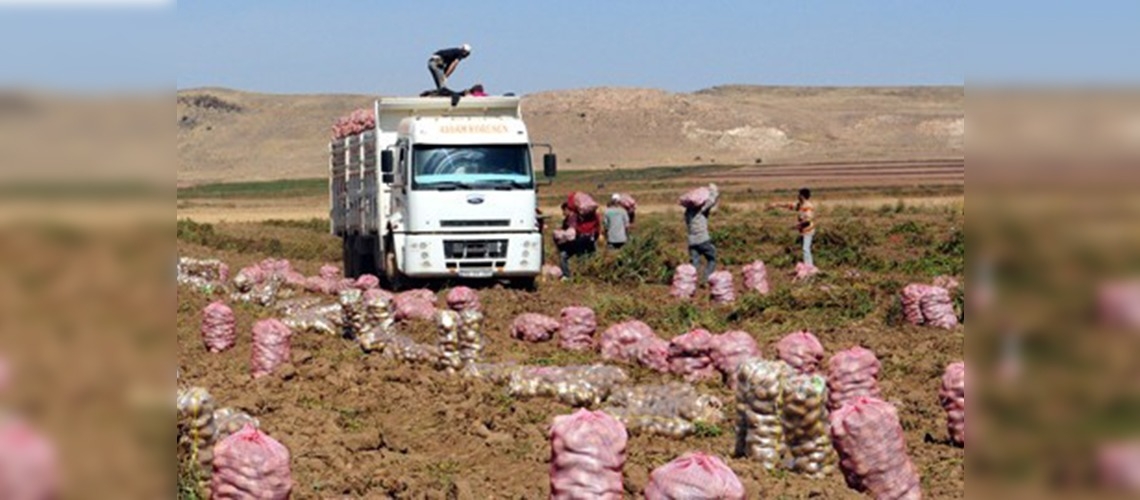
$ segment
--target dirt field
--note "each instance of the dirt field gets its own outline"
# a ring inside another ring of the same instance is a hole
[[[617,255],[609,253],[575,264],[580,276],[571,282],[543,284],[537,294],[496,288],[479,290],[488,320],[486,360],[565,365],[601,361],[596,354],[567,354],[552,344],[525,344],[508,337],[509,322],[520,312],[537,312],[556,316],[561,307],[578,304],[596,309],[600,330],[625,319],[642,319],[667,339],[699,326],[718,333],[737,328],[750,332],[770,359],[776,355],[771,345],[788,332],[809,328],[824,342],[828,355],[856,344],[873,349],[883,363],[881,382],[885,398],[898,406],[911,456],[920,472],[926,498],[964,498],[964,451],[945,444],[945,418],[936,396],[943,366],[964,356],[964,330],[946,331],[902,325],[895,296],[904,284],[944,274],[961,275],[965,259],[961,187],[917,186],[866,193],[860,188],[823,190],[815,257],[824,274],[809,284],[792,283],[789,273],[798,255],[789,214],[748,208],[749,185],[734,183],[725,172],[695,172],[678,179],[660,175],[638,181],[645,191],[633,193],[663,211],[648,211],[633,236],[638,242]],[[179,291],[178,327],[179,361],[184,383],[207,387],[221,404],[236,406],[258,416],[264,429],[291,449],[296,498],[545,498],[548,494],[549,440],[545,433],[553,416],[570,412],[572,408],[547,399],[521,400],[504,395],[506,390],[363,354],[355,343],[306,333],[293,338],[293,366],[280,375],[252,382],[249,375],[249,330],[255,320],[273,316],[270,309],[237,304],[239,339],[236,349],[220,354],[206,354],[198,334],[199,312],[209,299],[185,287]],[[665,208],[679,186],[704,173],[725,181],[734,202],[711,218],[723,265],[735,271],[755,258],[766,261],[774,292],[767,296],[743,296],[732,306],[713,306],[705,296],[688,305],[668,298],[669,270],[684,259],[681,217]],[[726,402],[726,420],[702,435],[679,440],[639,435],[630,440],[624,474],[628,498],[638,498],[651,470],[688,451],[705,451],[723,457],[744,483],[750,498],[859,498],[837,473],[818,481],[783,473],[765,473],[755,462],[733,457],[732,395],[721,383],[701,383],[698,390],[716,395]],[[311,275],[323,263],[338,263],[340,247],[320,221],[234,222],[211,225],[179,222],[179,255],[223,258],[234,270],[268,256],[289,258],[301,271]],[[594,185],[599,177],[580,176],[557,185],[542,196],[547,206],[572,186]],[[626,366],[635,383],[662,382],[673,378]],[[423,342],[433,337],[431,325],[412,324],[402,329]],[[634,181],[605,177],[606,190]],[[765,191],[754,196],[783,199],[787,193]]]

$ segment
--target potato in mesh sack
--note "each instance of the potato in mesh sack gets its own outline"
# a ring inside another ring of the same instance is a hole
[[[215,442],[219,441],[237,432],[247,425],[251,425],[255,428],[260,428],[260,423],[258,419],[246,413],[234,408],[226,407],[214,411],[213,418],[215,430]]]
[[[512,373],[508,383],[508,391],[510,395],[518,397],[534,397],[538,396],[553,397],[565,404],[576,407],[596,407],[609,395],[612,389],[628,380],[628,375],[620,368],[598,364],[594,365],[555,367],[524,367]]]
[[[714,272],[708,276],[708,280],[710,288],[711,301],[716,304],[730,304],[734,302],[736,298],[734,286],[734,278],[730,271],[723,270]]]
[[[834,354],[829,361],[828,368],[829,409],[833,411],[838,409],[848,402],[861,397],[879,398],[880,394],[878,380],[881,364],[873,352],[865,348],[857,346]]]
[[[395,359],[403,362],[431,364],[439,359],[439,352],[437,346],[421,344],[406,336],[393,333],[388,336],[382,337],[379,343],[383,345],[383,357],[390,359]]]
[[[743,486],[736,475],[720,458],[700,452],[693,452],[685,454],[654,470],[644,491],[646,500],[694,500],[698,499],[719,500],[744,500],[745,494]]]
[[[958,320],[953,301],[948,292],[945,288],[937,287],[931,287],[928,291],[921,299],[919,304],[925,324],[932,327],[944,329],[954,329],[958,324]]]
[[[534,313],[523,313],[515,318],[512,323],[511,334],[513,338],[530,342],[543,342],[551,340],[559,328],[560,324],[558,320],[542,314]]]
[[[755,459],[767,470],[775,470],[782,466],[782,462],[787,450],[782,422],[783,390],[784,380],[793,373],[791,368],[783,361],[768,361],[754,357],[742,363],[737,371],[737,403],[738,417],[736,455]]]
[[[671,372],[681,376],[687,381],[694,381],[715,378],[717,374],[712,357],[712,353],[714,345],[713,337],[706,329],[697,329],[674,338],[669,342],[668,353],[668,361]]]
[[[224,287],[229,277],[229,266],[218,259],[198,259],[186,257],[182,257],[178,260],[176,277],[177,284],[193,286],[207,292]]]
[[[697,287],[698,277],[697,269],[692,264],[681,264],[676,267],[671,285],[670,294],[676,298],[686,300],[691,299],[694,295]]]
[[[598,203],[588,194],[584,192],[576,192],[571,194],[568,201],[572,208],[581,215],[588,215],[597,211],[599,207]]]
[[[528,367],[521,365],[514,362],[504,362],[500,363],[473,363],[466,366],[463,372],[464,376],[485,380],[491,383],[504,385],[509,383],[514,374]]]
[[[814,478],[823,477],[833,470],[835,458],[828,429],[827,392],[825,379],[819,375],[793,375],[786,380],[783,394],[782,417],[784,433],[790,455],[792,471]]]
[[[232,309],[223,302],[216,300],[203,309],[202,314],[201,334],[207,350],[212,353],[219,353],[232,347],[236,341],[235,318]]]
[[[463,286],[459,286],[450,290],[446,297],[446,301],[450,309],[460,312],[469,309],[481,310],[482,308],[478,295],[475,291],[470,288]]]
[[[599,340],[599,346],[603,359],[637,363],[641,365],[659,372],[665,373],[669,372],[668,355],[669,343],[658,337],[649,326],[639,321],[633,320],[613,325],[604,331]]]
[[[179,449],[183,456],[189,457],[191,463],[198,467],[203,482],[197,486],[204,490],[207,486],[211,469],[216,432],[214,420],[215,406],[214,399],[206,389],[199,387],[193,387],[178,391],[176,401],[178,440]]]
[[[459,312],[459,321],[460,319],[458,346],[461,366],[466,367],[480,360],[485,344],[485,338],[483,334],[484,316],[480,309],[469,308]]]
[[[688,384],[674,382],[661,385],[644,385],[615,387],[612,391],[603,410],[621,421],[631,432],[663,435],[680,439],[695,432],[697,422],[712,424],[719,423],[723,418],[723,404],[716,396],[699,394],[695,388]]]
[[[438,333],[436,346],[439,357],[436,362],[436,368],[453,374],[463,367],[459,352],[459,333],[460,323],[459,314],[452,310],[439,310],[436,314],[437,329]]]
[[[541,277],[545,280],[552,281],[557,280],[563,277],[562,271],[560,267],[551,265],[543,265],[541,268]]]
[[[922,499],[919,476],[908,455],[905,440],[896,409],[888,403],[874,398],[858,398],[832,413],[830,417],[830,430],[834,447],[839,456],[839,464],[849,487],[881,499]]]
[[[704,186],[692,189],[681,196],[678,201],[678,204],[686,208],[700,208],[708,201],[711,196],[711,190],[707,187]]]
[[[213,472],[211,480],[211,498],[217,500],[244,500],[248,499],[289,500],[293,485],[290,463],[290,453],[284,446],[252,425],[248,424],[240,430],[217,443],[214,449]]]
[[[1099,320],[1103,325],[1111,328],[1134,329],[1140,328],[1140,281],[1134,280],[1132,281],[1111,282],[1101,285],[1097,291],[1097,312]]]
[[[767,295],[770,291],[769,284],[767,278],[767,271],[764,262],[760,260],[757,260],[743,267],[744,285],[747,290],[754,291],[762,295]]]
[[[406,291],[396,295],[393,299],[393,303],[395,310],[395,317],[397,321],[416,320],[430,320],[434,318],[436,297],[430,290],[422,289]]]
[[[819,273],[819,269],[815,265],[810,265],[800,262],[795,265],[795,269],[793,275],[793,281],[805,281],[815,276]]]
[[[722,374],[722,378],[730,388],[735,389],[737,380],[736,375],[739,365],[747,359],[760,356],[760,350],[754,338],[748,332],[740,331],[731,331],[720,335],[713,336],[710,355],[714,366]]]
[[[340,303],[318,303],[310,305],[304,305],[300,303],[295,307],[285,308],[284,317],[280,320],[294,332],[308,332],[331,335],[340,335],[343,331],[343,311]]]
[[[254,378],[259,378],[271,374],[278,366],[291,362],[290,340],[292,333],[287,325],[276,319],[268,319],[256,322],[253,327],[253,338],[251,354],[251,370]]]
[[[0,498],[15,500],[46,500],[59,498],[59,467],[55,449],[51,441],[24,422],[11,416],[1,416],[0,421]]]
[[[1140,492],[1140,442],[1126,442],[1103,443],[1096,452],[1095,462],[1097,478],[1101,486],[1116,492],[1126,492],[1135,493]]]
[[[378,288],[380,284],[379,278],[377,276],[369,274],[363,274],[354,281],[354,287],[363,291],[366,290]]]
[[[628,436],[623,424],[603,412],[580,409],[569,415],[561,415],[554,417],[550,432],[551,437],[550,496],[551,500],[572,500],[581,499],[618,500],[624,498],[622,477]]]
[[[964,362],[956,362],[947,366],[942,379],[942,385],[939,392],[940,402],[947,415],[947,424],[949,437],[954,444],[965,447],[966,437],[966,367]]]
[[[819,372],[819,366],[824,356],[824,348],[818,339],[810,331],[798,331],[787,335],[780,340],[776,346],[779,358],[787,363],[795,372],[803,374],[811,374]]]
[[[347,289],[341,291],[338,296],[338,301],[341,306],[343,316],[342,325],[342,336],[347,339],[355,339],[369,328],[365,320],[365,314],[363,302],[363,294],[361,290],[357,289]]]
[[[597,327],[596,315],[592,309],[586,307],[571,306],[562,309],[560,315],[560,324],[558,332],[559,347],[564,349],[580,351],[593,349],[594,345],[594,337]]]

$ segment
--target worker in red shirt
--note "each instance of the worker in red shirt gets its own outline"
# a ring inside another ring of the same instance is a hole
[[[600,232],[601,225],[597,207],[592,212],[584,213],[576,204],[574,198],[575,193],[571,193],[567,202],[569,209],[577,214],[574,224],[577,235],[575,246],[579,254],[593,254],[596,250],[596,245]]]

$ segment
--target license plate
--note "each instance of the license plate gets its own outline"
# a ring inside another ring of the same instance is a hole
[[[491,270],[460,270],[458,273],[459,276],[465,278],[488,278],[492,277],[493,273]]]

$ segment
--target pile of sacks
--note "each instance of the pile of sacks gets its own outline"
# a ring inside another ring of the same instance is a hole
[[[956,362],[948,365],[942,379],[942,383],[939,394],[941,404],[946,412],[948,432],[951,442],[959,446],[965,446],[966,438],[966,401],[965,397],[966,383],[966,368],[964,362]]]
[[[596,313],[590,308],[577,306],[571,306],[562,309],[560,313],[558,336],[559,347],[569,350],[578,351],[592,350],[595,346],[594,337],[597,327]]]
[[[632,432],[662,435],[678,438],[690,435],[695,431],[697,423],[717,424],[723,417],[723,404],[717,397],[699,394],[695,388],[688,384],[674,382],[663,385],[645,385],[620,387],[613,389],[602,410],[618,419]]]
[[[180,257],[177,264],[176,280],[179,285],[189,285],[211,293],[215,289],[223,287],[229,278],[229,270],[228,265],[218,259],[198,259],[186,257]]]
[[[628,380],[628,375],[620,368],[600,364],[596,365],[553,367],[521,367],[511,371],[508,386],[509,394],[518,397],[534,397],[538,396],[553,397],[566,404],[577,407],[595,407],[608,397],[613,389]]]
[[[320,267],[316,276],[311,276],[303,279],[302,286],[307,292],[329,295],[335,295],[343,290],[356,287],[357,281],[352,280],[343,276],[340,268],[336,266],[327,264]],[[370,280],[362,276],[359,280],[363,280],[360,285],[365,286],[375,280],[377,284],[379,280],[372,276]]]
[[[180,453],[189,458],[193,465],[199,468],[202,483],[198,485],[203,491],[208,487],[216,456],[216,444],[247,426],[255,429],[259,427],[258,420],[243,412],[232,408],[215,409],[216,404],[209,392],[200,386],[184,389],[179,389],[176,396],[177,438]]]
[[[762,295],[767,295],[770,291],[767,275],[766,267],[763,261],[757,260],[743,267],[744,285],[747,290],[753,291]]]
[[[685,334],[673,338],[668,345],[668,355],[667,359],[670,371],[675,374],[682,376],[687,382],[717,378],[717,372],[712,357],[712,353],[714,348],[713,335],[705,329],[696,329]]]
[[[232,282],[234,290],[230,297],[235,301],[251,302],[266,306],[272,305],[276,300],[290,295],[283,287],[300,288],[306,283],[304,276],[293,270],[288,260],[265,259],[258,263],[241,269],[234,277]]]
[[[449,308],[457,312],[462,312],[469,309],[479,311],[483,309],[477,293],[470,288],[463,286],[459,286],[450,290],[446,296],[446,301]]]
[[[376,122],[373,110],[365,109],[358,109],[345,116],[338,118],[332,126],[332,135],[333,139],[339,139],[375,128]]]
[[[926,325],[938,328],[953,329],[958,325],[958,319],[954,309],[953,301],[947,289],[936,286],[921,284],[909,284],[902,291],[900,297],[905,318],[910,323],[917,326]]]
[[[825,379],[820,375],[795,373],[792,368],[782,361],[770,361],[754,358],[742,364],[737,375],[738,426],[736,454],[757,460],[768,471],[787,466],[794,472],[817,478],[826,475],[835,463],[828,432],[827,392]]]
[[[843,472],[848,486],[858,491],[868,493],[875,498],[908,499],[920,499],[922,495],[919,476],[908,455],[902,429],[898,419],[897,410],[890,404],[874,398],[862,397],[846,404],[830,415],[830,429],[833,445],[840,458],[840,468]]]
[[[551,447],[550,488],[552,500],[569,500],[586,498],[609,499],[623,499],[623,472],[628,435],[622,423],[603,412],[580,409],[572,414],[556,416],[550,430]]]
[[[669,348],[669,343],[658,337],[648,325],[640,321],[632,320],[613,325],[603,332],[599,340],[599,348],[603,359],[637,364],[662,373],[666,373],[670,371],[668,360]]]
[[[207,350],[212,353],[217,353],[227,350],[235,344],[236,338],[235,317],[231,308],[221,301],[215,301],[202,310],[202,321],[200,331]]]
[[[698,282],[698,273],[696,268],[690,264],[682,264],[676,267],[673,277],[670,292],[673,297],[684,300],[691,299],[695,294]]]
[[[699,452],[687,453],[656,469],[652,472],[644,492],[646,500],[716,499],[721,500],[744,500],[745,494],[743,486],[733,471],[718,457]]]

